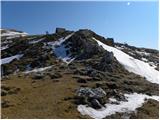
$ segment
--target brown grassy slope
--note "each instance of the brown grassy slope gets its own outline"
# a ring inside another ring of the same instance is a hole
[[[48,78],[34,82],[33,81],[30,77],[23,77],[25,76],[20,77],[14,76],[15,75],[10,76],[10,80],[2,81],[2,84],[11,87],[15,87],[20,88],[20,90],[17,94],[13,94],[4,96],[2,96],[2,100],[7,100],[11,106],[10,106],[6,108],[2,108],[2,118],[84,118],[86,117],[80,115],[76,108],[76,105],[71,102],[73,101],[67,100],[63,100],[67,97],[73,97],[75,93],[75,89],[78,88],[79,84],[74,80],[70,74],[65,75],[65,73],[62,78],[58,79],[57,78],[58,82],[53,82],[56,80],[52,80]]]

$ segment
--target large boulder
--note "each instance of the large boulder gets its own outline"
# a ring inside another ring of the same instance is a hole
[[[99,87],[100,88],[94,88],[96,89],[86,87],[86,88],[81,87],[81,88],[78,89],[76,93],[77,93],[78,98],[79,102],[79,104],[86,104],[96,109],[99,109],[100,108],[105,104],[106,100],[106,93],[103,89]]]
[[[105,91],[101,88],[94,88],[96,89],[88,88],[81,88],[77,90],[77,94],[78,96],[87,97],[95,98],[95,99],[103,97],[106,95]]]

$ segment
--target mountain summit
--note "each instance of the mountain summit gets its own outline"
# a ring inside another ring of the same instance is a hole
[[[34,118],[38,116],[37,118],[115,118],[158,118],[158,93],[159,89],[158,86],[159,82],[158,78],[159,62],[159,51],[145,48],[139,48],[126,44],[118,43],[112,38],[105,38],[88,29],[81,29],[77,31],[71,31],[64,28],[56,28],[55,33],[49,35],[48,31],[45,35],[28,35],[27,33],[13,30],[1,30],[1,62],[2,84],[2,92],[1,94],[3,103],[2,106],[2,118],[8,117],[9,118]]]

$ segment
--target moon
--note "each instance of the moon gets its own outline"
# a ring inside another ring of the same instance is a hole
[[[128,7],[130,4],[130,2],[127,2]]]

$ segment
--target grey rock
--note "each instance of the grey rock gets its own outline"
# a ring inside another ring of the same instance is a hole
[[[91,102],[92,107],[96,109],[100,109],[102,106],[98,100],[96,99],[92,99]]]
[[[87,97],[96,98],[100,98],[106,96],[106,95],[105,91],[101,88],[96,88],[94,89],[90,88],[86,87],[88,88],[81,88],[77,90],[77,95],[83,97]]]
[[[118,90],[113,90],[111,94],[113,96],[119,101],[127,101],[124,95],[125,94],[121,94],[123,93],[116,91]]]
[[[2,108],[5,108],[10,106],[8,101],[4,100],[2,100],[1,103]]]
[[[106,51],[104,55],[100,61],[100,62],[97,66],[98,69],[102,71],[107,71],[112,72],[113,70],[113,65],[112,64],[114,60],[114,56],[112,52],[110,52]]]
[[[87,104],[92,107],[96,109],[99,109],[100,108],[105,104],[106,100],[106,92],[101,88],[100,87],[98,88],[93,89],[88,87],[82,88],[83,87],[79,88],[76,92],[78,97],[78,104]]]
[[[52,73],[49,73],[50,78],[53,79],[61,78],[62,76],[60,73],[56,72]]]
[[[3,90],[1,90],[1,96],[6,96],[7,95],[7,91]]]
[[[113,52],[106,52],[103,58],[102,57],[102,62],[109,63],[111,63],[114,59],[114,57]]]
[[[38,73],[40,72],[36,73],[33,73],[32,78],[33,79],[40,79],[44,78],[44,74],[42,73]]]
[[[80,78],[76,81],[79,83],[87,83],[87,80]]]
[[[111,89],[117,89],[118,87],[118,85],[117,84],[112,82],[109,82],[105,84]]]

